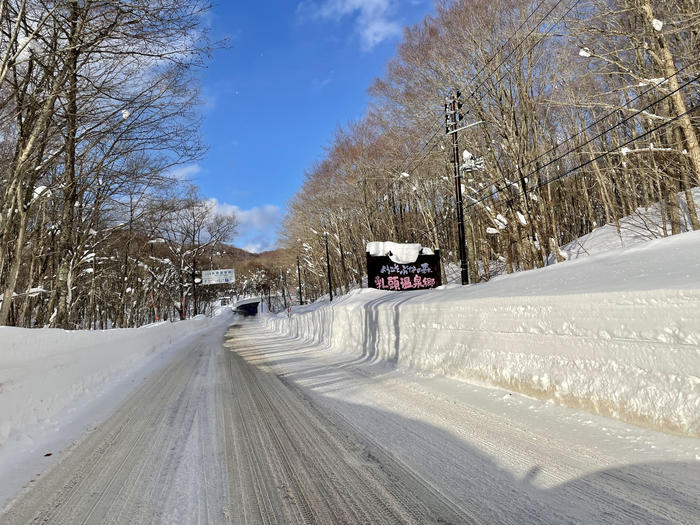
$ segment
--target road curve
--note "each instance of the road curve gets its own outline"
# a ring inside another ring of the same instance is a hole
[[[225,345],[219,336],[208,336],[175,355],[169,363],[141,385],[109,419],[92,430],[79,444],[66,451],[58,464],[19,495],[0,518],[2,524],[46,523],[57,524],[124,523],[253,524],[329,523],[474,523],[479,521],[375,443],[362,440],[349,425],[328,418],[295,389],[265,367],[245,360],[236,351],[251,342],[238,336],[236,324],[228,331]]]

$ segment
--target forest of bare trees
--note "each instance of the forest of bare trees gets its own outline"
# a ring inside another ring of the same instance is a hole
[[[326,290],[324,233],[328,233],[334,285],[341,291],[361,284],[366,241],[418,242],[441,250],[445,263],[458,263],[454,182],[450,137],[445,136],[443,103],[454,90],[462,91],[464,123],[483,122],[459,133],[459,148],[484,157],[485,169],[463,173],[464,209],[471,282],[486,281],[498,273],[530,269],[561,261],[560,246],[606,223],[620,230],[620,219],[655,203],[662,211],[663,228],[649,235],[669,235],[700,227],[697,209],[690,192],[700,185],[700,110],[700,4],[695,0],[459,0],[438,2],[435,15],[407,30],[384,74],[370,88],[371,101],[364,117],[338,131],[327,148],[326,156],[307,172],[305,182],[291,203],[283,231],[291,269],[299,255],[306,295],[314,299]]]
[[[197,313],[198,303],[192,283],[198,260],[209,260],[217,246],[231,238],[235,228],[235,217],[217,215],[215,207],[184,181],[174,179],[174,167],[198,160],[205,150],[199,141],[196,74],[211,48],[202,19],[209,6],[198,0],[0,0],[0,325],[94,328],[137,326],[158,319]]]
[[[325,242],[328,238],[334,288],[341,292],[363,283],[365,243],[375,240],[414,242],[440,249],[447,269],[459,263],[451,140],[445,133],[444,100],[460,90],[465,124],[482,122],[459,133],[459,153],[467,150],[484,159],[484,169],[463,172],[464,216],[471,282],[487,280],[497,274],[535,268],[562,261],[561,246],[605,224],[621,229],[621,219],[655,204],[661,211],[661,228],[650,228],[649,235],[669,235],[700,228],[693,190],[700,186],[700,4],[695,0],[441,0],[433,15],[406,30],[384,74],[369,87],[370,101],[364,117],[339,129],[291,202],[283,231],[284,252],[244,264],[234,294],[296,299],[297,274],[301,274],[305,301],[327,294]],[[225,252],[236,226],[235,217],[217,215],[216,207],[187,182],[174,179],[175,168],[201,159],[205,148],[199,142],[196,75],[212,46],[203,19],[209,6],[201,0],[0,0],[0,325],[93,328],[136,326],[158,319],[197,315],[208,303],[207,291],[198,297],[193,275]]]

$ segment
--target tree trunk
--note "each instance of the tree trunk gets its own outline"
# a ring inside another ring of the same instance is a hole
[[[689,159],[695,173],[695,184],[700,186],[700,145],[695,128],[694,128],[681,92],[677,91],[679,86],[676,67],[665,37],[662,31],[654,31],[659,48],[659,53],[650,53],[662,69],[664,75],[667,79],[667,86],[669,91],[674,92],[670,97],[674,107],[676,116],[686,141]],[[644,0],[642,7],[647,19],[650,27],[654,18],[650,1]]]
[[[77,2],[70,2],[70,26],[69,49],[67,55],[67,62],[68,78],[66,128],[64,197],[59,246],[59,263],[55,293],[57,294],[57,312],[52,326],[69,329],[69,322],[68,315],[70,306],[69,301],[70,292],[69,288],[75,247],[73,245],[73,221],[75,204],[77,200],[76,162],[77,116],[77,93],[78,89],[77,70],[77,64],[79,53],[78,42],[79,38],[78,27],[79,6]]]

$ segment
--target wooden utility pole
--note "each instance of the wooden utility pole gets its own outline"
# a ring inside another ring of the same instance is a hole
[[[462,180],[460,168],[458,137],[459,124],[463,117],[460,111],[462,104],[460,100],[461,94],[459,91],[455,91],[445,104],[446,116],[446,134],[452,134],[452,139],[453,153],[452,160],[454,168],[456,202],[458,237],[461,274],[461,284],[465,285],[469,284],[469,279],[468,256],[465,235],[462,195]]]
[[[328,232],[324,232],[325,244],[327,271],[328,282],[330,301],[334,300],[333,299],[333,292],[332,287],[331,272],[329,258],[328,236]]]
[[[301,273],[299,257],[297,255],[298,282],[299,304],[303,306],[302,290],[302,286]]]
[[[192,286],[193,308],[193,316],[198,315],[197,299],[197,283],[196,278],[197,280],[196,273],[197,273],[196,266],[196,259],[193,257],[192,276],[191,282]]]

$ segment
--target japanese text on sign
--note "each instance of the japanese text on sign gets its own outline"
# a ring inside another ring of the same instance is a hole
[[[441,285],[439,252],[432,255],[420,255],[414,263],[405,264],[395,263],[387,256],[373,256],[367,255],[368,281],[369,286],[378,289],[398,291],[428,289]]]
[[[221,269],[219,270],[206,270],[202,271],[202,285],[224,284],[231,283],[235,282],[235,273],[234,269]]]

